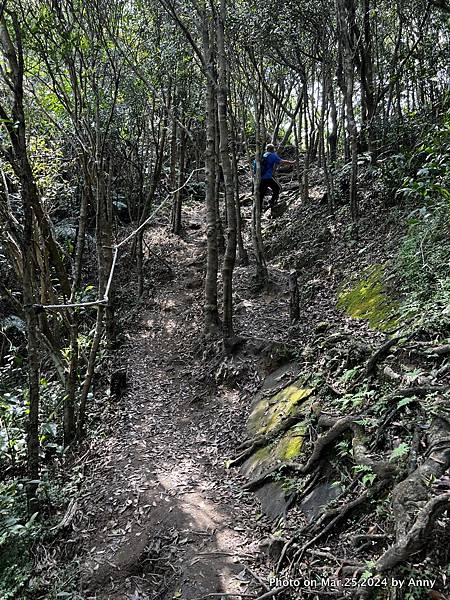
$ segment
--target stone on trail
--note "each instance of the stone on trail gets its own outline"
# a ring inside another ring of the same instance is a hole
[[[309,523],[324,511],[326,507],[330,502],[338,497],[342,490],[340,486],[333,483],[328,482],[317,486],[304,498],[300,505],[301,510],[305,515]]]
[[[248,438],[267,437],[267,443],[257,449],[242,465],[242,471],[250,480],[255,479],[277,466],[297,458],[302,452],[304,438],[307,430],[307,421],[311,412],[311,406],[314,401],[312,388],[304,387],[297,364],[289,364],[278,369],[267,377],[259,394],[255,397],[247,424]],[[261,503],[261,510],[272,519],[284,513],[290,496],[289,482],[285,477],[281,477],[275,482],[269,482],[262,484],[255,493]],[[291,427],[283,431],[283,422],[290,417],[296,418]]]
[[[255,494],[260,501],[262,512],[270,518],[275,519],[285,513],[288,503],[289,495],[278,482],[268,482],[256,491]]]

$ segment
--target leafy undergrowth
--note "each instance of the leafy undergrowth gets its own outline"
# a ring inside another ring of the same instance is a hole
[[[314,189],[309,205],[301,205],[295,197],[288,212],[265,228],[272,272],[281,274],[295,268],[299,276],[301,319],[282,339],[291,349],[291,362],[304,378],[314,380],[314,393],[301,452],[291,460],[279,460],[277,466],[259,470],[254,458],[266,442],[254,436],[246,441],[234,464],[247,460],[252,466],[247,488],[262,494],[269,483],[281,483],[291,510],[274,521],[266,547],[269,556],[267,569],[279,582],[297,580],[295,592],[320,598],[330,595],[404,599],[429,598],[447,600],[450,577],[450,554],[447,541],[450,533],[450,412],[448,408],[450,397],[450,215],[446,181],[448,149],[448,129],[433,133],[408,160],[415,165],[417,176],[407,175],[394,207],[372,194],[376,172],[361,172],[361,220],[356,231],[350,222],[348,208],[340,205],[332,215],[320,201],[321,187]],[[306,420],[300,410],[297,423],[287,419],[277,431],[278,438],[266,436],[269,449],[291,428]],[[320,496],[328,487],[337,489],[320,505]],[[286,359],[272,360],[272,370]],[[255,333],[261,325],[252,314]]]
[[[373,167],[361,169],[360,193],[361,218],[356,229],[350,220],[348,205],[338,205],[332,214],[320,200],[324,190],[322,170],[313,168],[311,197],[307,205],[300,202],[295,183],[284,195],[290,208],[276,220],[263,219],[264,239],[269,260],[270,287],[262,292],[253,283],[253,265],[236,267],[235,284],[236,332],[247,335],[233,356],[224,356],[219,343],[199,343],[200,299],[205,258],[203,245],[196,240],[194,256],[182,259],[178,278],[170,279],[164,267],[149,260],[149,281],[142,304],[124,312],[124,328],[143,328],[138,335],[154,335],[163,314],[168,324],[160,336],[166,346],[153,356],[153,373],[164,380],[182,381],[198,418],[216,435],[223,428],[210,405],[219,406],[231,391],[240,408],[226,413],[227,433],[214,450],[220,449],[220,463],[233,464],[228,459],[243,425],[233,421],[250,403],[265,376],[287,362],[295,365],[309,397],[279,412],[281,417],[295,418],[297,407],[301,418],[285,430],[276,410],[272,427],[257,430],[258,442],[252,449],[253,437],[240,456],[251,461],[250,487],[255,490],[270,482],[280,483],[288,498],[289,510],[274,521],[254,512],[253,495],[236,491],[237,482],[249,483],[235,469],[228,469],[226,477],[218,465],[208,471],[209,483],[220,490],[227,477],[232,480],[233,495],[225,491],[223,505],[249,505],[248,516],[240,516],[250,539],[266,535],[268,556],[250,556],[252,568],[263,582],[278,577],[303,581],[296,593],[311,594],[307,582],[315,582],[313,593],[319,598],[354,595],[354,589],[336,590],[333,582],[343,575],[351,582],[372,581],[373,587],[358,588],[380,598],[392,596],[392,581],[435,580],[433,600],[446,600],[450,563],[447,543],[450,527],[445,504],[437,505],[450,487],[448,471],[450,429],[448,411],[450,377],[449,268],[450,258],[448,201],[441,185],[421,171],[417,188],[410,173],[404,176],[404,190],[394,206],[375,192],[379,172]],[[96,546],[95,527],[109,529],[97,504],[87,496],[99,486],[99,505],[108,504],[117,484],[95,476],[96,455],[90,457],[70,483],[72,499],[82,487],[84,515],[94,515],[93,522],[80,527],[84,519],[80,509],[65,522],[60,489],[48,488],[49,505],[63,525],[60,545],[53,542],[55,531],[44,544],[32,547],[42,568],[30,582],[31,554],[21,554],[21,568],[12,573],[2,566],[18,598],[24,586],[40,588],[40,597],[79,597],[79,565],[85,547]],[[186,432],[194,452],[190,457],[198,467],[198,433],[191,413],[184,413],[186,401],[170,389],[181,420],[173,423],[170,409],[165,416],[157,409],[162,444],[170,446],[177,437],[169,433],[190,424],[195,433]],[[106,369],[92,404],[104,416],[96,437],[109,440],[123,425],[106,395]],[[299,277],[301,318],[293,327],[289,324],[288,272],[296,268]],[[152,246],[170,262],[185,243],[169,238],[163,226],[152,231]],[[10,522],[9,540],[20,554],[21,540],[40,532],[36,523],[27,524],[18,508],[19,530]],[[396,600],[430,597],[430,585],[406,584],[396,592]],[[332,497],[314,513],[305,504],[320,485],[333,487]],[[52,461],[59,460],[57,440],[50,421],[46,434]],[[143,410],[132,393],[126,400],[127,412],[140,422]],[[169,289],[178,298],[186,292],[197,302],[177,307],[164,296]],[[144,308],[155,315],[147,330],[138,320]],[[152,399],[156,380],[146,381],[139,393]],[[422,157],[411,160],[419,170],[420,159],[431,165],[430,153],[417,150]],[[259,454],[268,470],[255,470],[251,457]],[[248,246],[250,207],[242,207]],[[167,354],[167,339],[171,334],[178,362]],[[124,455],[131,449],[125,426],[121,442]],[[145,348],[133,348],[134,358],[145,363]],[[115,465],[117,448],[112,444],[107,458]],[[204,236],[195,217],[189,214],[196,231]],[[155,530],[150,527],[149,542],[154,543]],[[198,216],[200,204],[188,207]],[[44,384],[52,407],[51,388]],[[101,550],[110,553],[109,539]],[[207,439],[199,447],[209,452]],[[178,461],[179,447],[171,448]],[[417,528],[421,522],[428,537]],[[151,403],[143,412],[152,414]]]

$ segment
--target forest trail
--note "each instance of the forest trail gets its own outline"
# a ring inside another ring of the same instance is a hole
[[[152,229],[152,247],[163,254],[165,246],[176,269],[173,278],[152,286],[152,297],[124,347],[119,351],[128,372],[128,389],[117,406],[118,413],[110,435],[97,441],[82,503],[81,535],[83,539],[81,565],[84,597],[97,599],[200,598],[208,594],[242,592],[244,569],[242,558],[251,559],[256,547],[245,535],[247,514],[242,501],[239,483],[224,467],[223,456],[232,436],[238,435],[236,423],[242,410],[233,394],[203,402],[195,393],[190,362],[192,341],[199,337],[201,322],[200,288],[195,285],[202,252],[201,242],[194,238],[167,240],[167,230]]]

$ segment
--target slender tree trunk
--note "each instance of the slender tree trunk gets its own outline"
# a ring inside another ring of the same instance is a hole
[[[353,221],[358,220],[357,184],[358,164],[357,160],[358,152],[358,134],[354,112],[353,100],[354,82],[354,62],[353,64],[354,51],[352,43],[353,37],[354,9],[353,0],[337,0],[337,10],[341,43],[342,43],[343,81],[343,91],[346,109],[347,123],[347,128],[350,146],[351,162],[352,167],[351,172],[349,197],[351,213]]]
[[[375,156],[375,149],[373,143],[373,122],[375,117],[376,111],[374,80],[373,43],[372,38],[372,9],[370,4],[370,0],[363,0],[363,20],[364,40],[363,49],[361,57],[361,80],[364,98],[365,98],[366,118],[365,129],[366,127],[367,146],[371,156]]]
[[[36,314],[32,306],[35,302],[34,282],[34,266],[35,262],[33,232],[33,216],[32,203],[30,199],[30,192],[22,180],[22,196],[24,212],[24,227],[22,252],[23,260],[23,298],[27,328],[28,385],[29,393],[28,401],[29,407],[27,429],[27,473],[28,481],[26,488],[29,514],[33,514],[38,508],[38,503],[36,495],[39,476],[39,406],[40,402],[39,387],[39,352],[37,330],[38,324]]]
[[[318,126],[318,167],[324,167],[325,157],[325,121],[327,114],[327,84],[326,65],[323,65],[322,72],[321,106],[320,116]]]
[[[87,368],[80,396],[79,411],[77,425],[77,436],[79,440],[84,436],[85,430],[87,401],[91,386],[94,374],[96,357],[100,344],[104,329],[103,325],[104,309],[104,305],[97,306],[97,315],[95,331],[89,355]]]
[[[105,184],[102,160],[97,160],[95,177],[96,185],[96,208],[97,212],[96,227],[96,236],[97,256],[99,279],[99,296],[103,297],[105,293],[108,280],[112,264],[112,213],[111,200],[108,196]],[[115,337],[114,307],[112,294],[113,290],[111,289],[109,295],[109,301],[105,311],[105,328],[108,346],[113,346]]]
[[[239,198],[240,194],[237,151],[236,137],[236,133],[234,131],[232,147],[232,160],[235,197],[236,215],[237,238],[238,252],[238,261],[241,266],[247,266],[249,261],[248,258],[248,254],[244,244],[242,232],[242,218]]]
[[[205,334],[210,335],[216,332],[219,321],[218,315],[217,296],[218,255],[217,240],[217,215],[215,193],[215,171],[216,167],[215,150],[215,132],[216,110],[214,83],[214,69],[210,35],[210,26],[206,12],[202,24],[203,50],[208,73],[206,80],[206,141],[205,160],[206,182],[206,219],[207,241],[207,259],[205,285]]]
[[[66,382],[66,393],[64,401],[64,413],[63,417],[64,437],[64,446],[67,447],[72,443],[76,436],[76,395],[77,383],[78,361],[78,326],[76,314],[73,311],[71,315],[70,338],[70,342],[69,347],[70,351],[69,358],[69,367]]]
[[[305,148],[304,165],[302,177],[302,188],[301,190],[302,202],[307,202],[309,199],[309,167],[311,151],[311,147],[310,140],[308,122],[308,97],[307,86],[305,82],[304,89],[304,120],[305,142]]]
[[[220,135],[218,117],[217,111],[216,110],[215,119],[215,132],[214,136],[215,142],[215,162],[216,166],[215,175],[215,191],[214,193],[216,206],[217,234],[217,243],[219,254],[223,255],[225,251],[225,241],[224,228],[221,215],[221,205],[220,200],[221,182],[221,172],[220,149]],[[224,203],[224,218],[225,228],[227,225],[227,220],[226,203]]]
[[[262,116],[261,91],[261,82],[259,82],[258,89],[258,94],[254,97],[255,109],[255,149],[256,171],[254,178],[254,192],[252,216],[252,240],[256,266],[256,281],[262,286],[267,286],[268,274],[264,251],[261,228],[261,202],[259,189],[261,180],[261,164],[260,160],[261,154],[261,120]]]
[[[182,225],[182,191],[178,189],[174,196],[172,232],[177,235],[181,235]],[[184,130],[181,130],[179,144],[180,148],[179,153],[179,171],[177,184],[177,188],[179,188],[183,185],[185,175],[186,147],[187,137]]]
[[[330,115],[331,125],[328,136],[328,141],[330,162],[330,166],[332,170],[334,169],[337,157],[338,129],[338,116],[335,98],[333,84],[330,76],[328,79],[327,91],[328,89],[328,99],[330,107]]]
[[[72,293],[71,296],[73,299],[73,290],[77,291],[81,285],[82,261],[86,236],[87,218],[88,200],[92,193],[90,185],[87,183],[89,180],[89,170],[86,164],[87,157],[83,157],[83,167],[84,183],[81,195],[80,210],[74,260]]]
[[[153,173],[149,191],[140,215],[139,226],[145,221],[152,207],[158,185],[160,180],[163,164],[164,150],[165,150],[167,134],[167,115],[163,123],[161,134],[158,141]],[[142,296],[144,290],[143,253],[143,244],[144,228],[136,236],[136,247],[135,245],[138,277],[138,297]]]
[[[138,281],[137,298],[139,299],[143,296],[144,290],[144,284],[145,280],[144,271],[143,264],[144,266],[143,245],[143,240],[144,230],[142,229],[136,234],[136,265],[138,276]]]
[[[169,177],[170,185],[170,189],[174,189],[176,184],[177,179],[176,174],[176,169],[178,154],[178,136],[177,115],[177,111],[175,107],[174,112],[174,117],[172,121],[172,125],[170,145],[170,173]],[[174,99],[174,104],[176,108],[176,99]]]
[[[217,20],[218,70],[218,89],[217,93],[219,130],[220,136],[220,154],[224,179],[226,212],[227,216],[227,241],[222,270],[223,286],[223,331],[224,343],[233,336],[233,272],[235,264],[237,239],[236,212],[232,165],[229,152],[229,128],[227,112],[228,93],[227,84],[227,60],[225,51],[224,32],[226,13],[225,0],[220,0],[220,14]]]

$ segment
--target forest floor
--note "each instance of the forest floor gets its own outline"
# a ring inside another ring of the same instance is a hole
[[[309,373],[325,373],[325,387],[330,393],[322,403],[326,414],[347,413],[341,400],[351,382],[339,378],[365,362],[386,340],[386,335],[369,327],[367,321],[350,317],[337,307],[337,293],[345,280],[394,255],[402,232],[400,212],[378,204],[368,220],[362,216],[357,233],[351,228],[346,207],[331,215],[320,199],[325,189],[313,175],[309,205],[300,203],[297,183],[285,174],[283,198],[289,209],[277,219],[262,218],[271,285],[261,291],[253,279],[254,265],[235,267],[235,331],[246,340],[229,356],[224,356],[220,342],[205,341],[202,335],[203,280],[206,254],[203,206],[196,202],[184,209],[184,232],[181,238],[168,233],[165,221],[154,225],[147,231],[146,290],[138,304],[129,301],[133,291],[129,275],[133,265],[125,255],[117,288],[122,346],[108,357],[109,366],[101,371],[94,402],[99,427],[82,456],[73,458],[81,471],[80,493],[72,513],[70,539],[64,539],[62,552],[78,593],[77,600],[195,600],[235,596],[257,598],[275,586],[269,583],[278,559],[270,554],[273,534],[289,541],[310,526],[297,507],[275,521],[263,514],[259,500],[243,487],[248,481],[237,468],[225,468],[247,436],[246,423],[253,399],[268,375],[293,358]],[[334,573],[338,564],[357,565],[377,557],[377,546],[366,548],[364,559],[351,544],[355,534],[373,530],[373,509],[369,510],[322,540],[300,564],[303,574]],[[424,362],[420,345],[427,340],[417,347],[397,349],[389,358],[389,364],[400,373],[396,381],[412,385],[406,374],[420,367],[419,383],[438,383],[428,358]],[[289,321],[288,275],[293,267],[299,273],[301,319],[293,328]],[[349,480],[347,502],[367,490],[353,474],[350,453],[336,464]],[[125,392],[115,399],[104,393],[109,384],[107,374],[122,368],[128,372]],[[396,420],[386,434],[386,447],[404,437],[404,425]],[[250,225],[250,203],[241,197],[247,248]],[[61,569],[60,555],[47,558],[47,571]],[[414,427],[417,417],[406,407],[405,421]],[[306,445],[310,450],[318,431],[313,427]],[[392,527],[386,510],[379,527]],[[295,349],[291,359],[278,348]],[[362,204],[377,202],[369,194]],[[371,415],[370,399],[363,407]],[[386,383],[375,384],[380,394]],[[371,416],[376,431],[378,415]],[[448,558],[444,551],[441,562]]]
[[[236,469],[225,469],[226,460],[234,457],[238,445],[245,437],[245,427],[251,401],[264,379],[278,364],[270,352],[270,343],[291,342],[308,334],[323,318],[343,319],[334,305],[333,286],[322,279],[314,279],[315,301],[303,308],[302,322],[293,332],[290,327],[287,282],[289,270],[279,259],[268,262],[271,285],[262,293],[253,282],[253,265],[235,267],[236,330],[248,337],[255,346],[235,360],[223,358],[219,344],[202,345],[203,272],[205,264],[205,238],[203,208],[199,203],[184,212],[185,233],[181,239],[168,233],[166,223],[150,228],[146,235],[148,276],[150,283],[140,303],[119,315],[126,342],[110,358],[110,370],[127,369],[126,393],[111,404],[108,398],[99,399],[95,411],[103,412],[102,402],[108,403],[108,416],[91,442],[87,457],[82,457],[83,481],[70,545],[81,576],[79,592],[84,600],[180,598],[196,600],[220,593],[257,596],[269,589],[267,557],[259,550],[273,528],[253,494],[241,490],[245,480]],[[285,244],[291,262],[291,254],[317,236],[316,228],[304,231],[301,240],[288,240]],[[280,223],[270,219],[268,211],[262,216],[266,240],[274,239],[280,230]],[[130,290],[125,267],[118,289],[121,305],[127,307]],[[246,231],[246,244],[250,249],[249,230],[252,208],[244,203],[242,210]],[[298,190],[283,193],[282,199],[298,203]],[[324,190],[312,189],[314,202]],[[98,388],[105,388],[108,383],[104,377]],[[269,352],[259,353],[269,342]]]
[[[223,390],[211,397],[200,363],[203,357],[199,342],[202,324],[202,272],[204,253],[199,227],[203,215],[190,214],[187,219],[194,230],[182,239],[168,235],[165,227],[153,228],[146,238],[152,249],[171,262],[174,272],[170,277],[161,269],[160,280],[132,314],[128,315],[127,341],[114,357],[114,364],[127,370],[127,391],[110,412],[108,429],[101,438],[92,440],[78,512],[80,518],[76,525],[78,541],[77,557],[82,575],[81,594],[88,599],[202,598],[217,593],[242,594],[253,578],[245,568],[258,552],[258,518],[264,529],[264,520],[252,495],[242,493],[242,483],[236,471],[224,469],[224,456],[231,457],[245,427],[246,407],[237,391]]]

